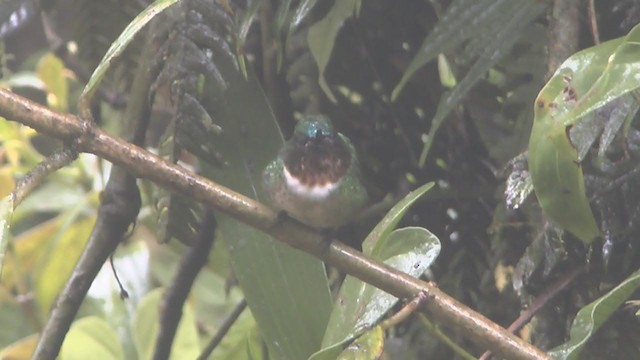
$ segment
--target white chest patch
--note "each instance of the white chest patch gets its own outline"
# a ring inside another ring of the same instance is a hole
[[[324,185],[310,186],[305,185],[301,183],[299,179],[292,175],[285,166],[284,169],[284,174],[288,188],[295,193],[299,195],[307,197],[313,199],[322,199],[326,197],[334,190],[338,187],[338,183],[329,183]]]

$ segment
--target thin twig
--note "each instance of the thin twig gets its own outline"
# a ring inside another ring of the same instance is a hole
[[[588,11],[590,22],[591,31],[594,43],[596,45],[600,44],[599,28],[598,26],[596,10],[594,2],[594,0],[588,0]]]
[[[581,0],[554,0],[549,27],[549,47],[548,67],[546,79],[549,79],[560,65],[564,61],[578,50],[579,42]]]
[[[120,297],[123,301],[129,298],[129,294],[128,293],[124,287],[119,277],[113,261],[114,257],[114,253],[112,253],[109,257],[109,261],[112,272],[120,291]]]
[[[247,307],[246,299],[242,299],[236,306],[231,314],[227,318],[218,331],[198,357],[197,360],[204,360],[208,359],[211,354],[215,349],[221,342],[228,332],[232,326]]]
[[[513,333],[517,332],[533,318],[546,304],[556,296],[570,284],[572,283],[574,279],[585,270],[582,268],[577,268],[565,274],[564,274],[548,287],[538,296],[534,300],[532,304],[528,307],[526,311],[522,312],[518,318],[509,326],[507,330]],[[478,359],[481,360],[489,359],[491,355],[491,351],[487,351]]]
[[[78,157],[78,152],[74,149],[70,147],[65,147],[60,151],[53,154],[40,163],[35,167],[17,183],[16,187],[12,193],[13,206],[16,207],[34,190],[39,186],[40,186],[47,176],[52,173],[69,164]]]
[[[399,311],[394,314],[380,323],[380,327],[384,330],[388,329],[397,325],[403,321],[416,311],[425,301],[428,301],[428,294],[425,292],[419,292],[417,296],[415,297],[408,303]]]
[[[200,228],[197,235],[197,239],[182,260],[170,287],[166,291],[161,311],[160,323],[160,327],[155,347],[153,360],[164,360],[169,358],[174,337],[180,320],[182,315],[182,309],[194,282],[201,269],[205,266],[214,241],[214,235],[216,224],[213,211],[208,207],[200,224]]]
[[[435,324],[429,320],[427,316],[420,314],[419,318],[422,324],[429,332],[443,343],[449,347],[453,352],[461,358],[467,360],[475,360],[476,358],[455,342],[447,335]]]
[[[68,331],[80,305],[93,281],[104,263],[120,242],[130,225],[135,221],[140,205],[140,199],[135,179],[120,168],[114,167],[108,184],[101,196],[101,202],[96,223],[88,242],[74,270],[62,291],[50,316],[42,332],[33,356],[34,360],[48,360],[56,358],[65,336]]]

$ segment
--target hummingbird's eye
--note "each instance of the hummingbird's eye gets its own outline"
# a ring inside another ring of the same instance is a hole
[[[320,129],[316,129],[315,134],[315,136],[314,136],[316,140],[321,140],[324,136],[321,130]]]

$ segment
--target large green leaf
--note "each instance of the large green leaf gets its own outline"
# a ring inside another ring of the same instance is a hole
[[[569,136],[569,128],[577,124],[597,109],[640,87],[640,78],[629,74],[637,74],[640,70],[640,26],[636,26],[625,38],[610,41],[577,53],[564,62],[540,93],[535,103],[535,116],[529,144],[529,167],[536,195],[546,215],[559,225],[572,233],[585,242],[590,242],[600,234],[589,205],[585,190],[584,179],[577,148],[581,148],[581,144],[574,144]]]
[[[331,300],[323,264],[319,260],[274,240],[265,234],[221,213],[216,213],[219,227],[229,250],[235,274],[244,293],[248,304],[269,347],[271,355],[278,359],[305,359],[319,348],[331,309]],[[224,131],[215,141],[216,148],[226,166],[205,168],[203,173],[219,183],[260,201],[266,200],[261,187],[261,175],[264,168],[276,155],[283,141],[279,128],[255,75],[250,70],[246,79],[227,58],[214,54],[214,62],[220,69],[228,86],[225,91],[216,95],[216,84],[205,83],[204,94],[214,100],[206,104],[208,110]]]
[[[584,307],[579,311],[574,320],[570,332],[570,340],[566,343],[551,350],[549,353],[554,359],[571,360],[578,359],[583,348],[591,336],[599,329],[602,324],[608,320],[613,313],[624,302],[640,287],[640,271],[636,271],[620,284],[603,296],[595,301]]]
[[[334,102],[337,102],[326,81],[324,73],[330,59],[337,35],[346,20],[359,13],[361,0],[338,0],[323,19],[319,21],[309,29],[308,36],[309,49],[317,64],[319,69],[319,83],[327,96]],[[304,8],[298,9],[305,12]]]
[[[47,234],[48,243],[43,252],[34,271],[34,278],[35,286],[34,293],[36,301],[43,315],[48,313],[73,270],[87,242],[95,223],[95,216],[87,217],[81,217],[72,213],[60,215],[64,218],[55,234]]]
[[[363,252],[373,258],[384,262],[414,276],[420,276],[437,256],[441,247],[438,239],[425,229],[421,228],[407,228],[393,231],[410,206],[429,190],[433,187],[434,183],[427,183],[408,194],[392,208],[371,232],[363,242]],[[347,276],[341,287],[338,299],[335,304],[323,340],[323,350],[313,355],[313,360],[329,359],[334,358],[340,351],[342,344],[380,319],[398,299],[351,276]]]

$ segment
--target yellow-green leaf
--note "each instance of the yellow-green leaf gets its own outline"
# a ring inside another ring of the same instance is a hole
[[[124,359],[123,350],[117,335],[107,322],[101,318],[96,316],[90,316],[78,320],[74,322],[66,336],[60,352],[60,360],[83,360],[87,359],[96,360],[119,360]]]
[[[45,85],[47,93],[47,104],[53,109],[62,112],[67,112],[68,108],[68,82],[64,75],[65,69],[64,64],[57,56],[52,53],[48,53],[42,57],[38,63],[37,70],[38,77],[42,80]]]

